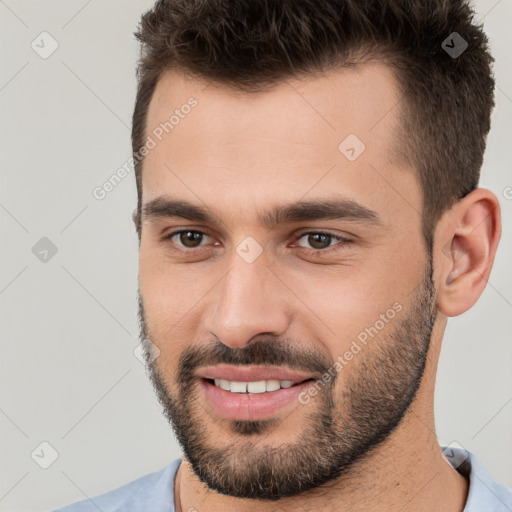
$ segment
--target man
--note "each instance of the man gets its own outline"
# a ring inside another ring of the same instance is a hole
[[[142,43],[132,137],[139,203],[134,218],[140,241],[140,306],[141,334],[154,387],[183,450],[183,459],[107,494],[61,509],[68,512],[96,510],[109,511],[411,511],[484,512],[512,510],[512,491],[492,478],[474,456],[459,446],[441,447],[436,438],[433,401],[436,371],[446,319],[465,312],[478,300],[490,274],[501,231],[499,202],[492,192],[477,187],[493,102],[492,60],[483,31],[473,23],[473,13],[464,1],[446,0],[161,0],[143,17],[137,36]]]

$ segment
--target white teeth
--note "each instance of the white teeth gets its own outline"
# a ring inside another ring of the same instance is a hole
[[[248,383],[247,387],[247,391],[250,393],[264,393],[266,390],[266,384],[264,380],[263,381],[251,382]]]
[[[244,382],[230,381],[223,379],[214,379],[215,385],[225,390],[237,393],[261,393],[279,390],[282,388],[288,388],[294,385],[295,381],[285,380],[280,381],[274,379],[251,382]]]
[[[239,382],[233,381],[229,384],[231,384],[230,390],[231,392],[240,393],[246,393],[247,391],[247,382]]]
[[[222,379],[217,380],[216,378],[215,382],[217,386],[218,384],[222,389],[230,391],[230,383],[228,380]]]
[[[280,389],[280,384],[279,380],[270,380],[266,381],[266,387],[267,391],[274,391]]]

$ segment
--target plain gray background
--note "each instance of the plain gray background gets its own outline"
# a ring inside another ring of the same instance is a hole
[[[137,241],[130,217],[136,203],[134,175],[130,174],[103,200],[94,199],[92,191],[110,177],[130,156],[130,127],[135,91],[135,63],[139,49],[132,34],[142,13],[152,5],[152,0],[27,1],[0,0],[1,67],[0,71],[1,147],[0,223],[2,227],[0,293],[2,327],[0,409],[1,452],[0,511],[43,511],[112,489],[146,473],[159,469],[181,454],[170,429],[163,417],[142,365],[133,353],[138,343],[137,305]],[[456,442],[477,455],[495,478],[512,486],[512,345],[510,341],[512,310],[512,206],[511,145],[512,85],[511,46],[512,0],[480,0],[474,4],[492,44],[497,82],[496,102],[481,183],[498,194],[502,205],[504,232],[490,281],[478,304],[464,315],[449,321],[439,366],[436,399],[436,419],[440,444]],[[51,462],[52,448],[42,442],[49,443],[59,456],[46,470],[37,465]],[[45,59],[40,54],[51,50],[54,39],[59,47]]]

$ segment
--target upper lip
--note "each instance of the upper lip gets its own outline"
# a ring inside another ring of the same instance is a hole
[[[223,379],[231,381],[244,382],[252,382],[266,380],[288,380],[296,383],[313,378],[312,376],[296,371],[284,368],[270,367],[242,366],[218,365],[216,366],[202,368],[195,373],[196,377],[208,379]]]

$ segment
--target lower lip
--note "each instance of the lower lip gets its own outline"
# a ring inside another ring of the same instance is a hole
[[[287,405],[294,402],[299,403],[298,396],[313,382],[309,380],[288,388],[282,388],[275,391],[255,394],[230,392],[216,386],[205,379],[201,378],[199,380],[207,401],[216,414],[226,418],[241,420],[254,420],[272,417]]]

